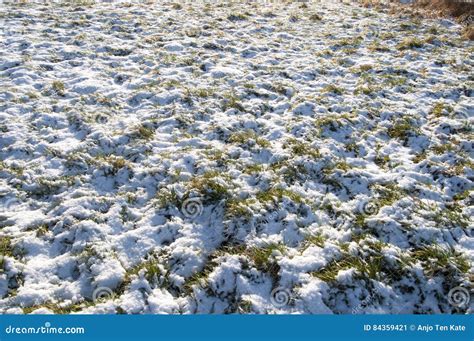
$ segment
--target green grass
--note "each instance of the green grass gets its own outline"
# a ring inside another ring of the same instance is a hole
[[[36,237],[41,237],[45,235],[49,232],[49,228],[47,224],[42,224],[38,226],[37,226],[35,230],[36,230]]]
[[[232,92],[228,92],[223,95],[223,104],[222,109],[225,111],[232,108],[241,111],[245,111],[244,107],[242,105],[239,97],[236,93]]]
[[[187,193],[198,192],[204,199],[205,203],[215,203],[230,197],[229,191],[227,186],[223,184],[228,182],[229,178],[225,177],[225,175],[223,180],[219,171],[209,171],[199,176],[193,177],[189,182],[187,186],[188,190]]]
[[[187,90],[189,93],[198,97],[205,98],[213,96],[215,93],[215,89],[211,88],[198,88],[194,89],[187,89]]]
[[[238,199],[232,198],[234,199],[226,200],[225,215],[227,219],[250,218],[253,214],[251,207],[251,205],[256,203],[256,200],[253,198],[242,199]]]
[[[278,243],[270,243],[259,247],[250,247],[248,248],[243,245],[228,246],[222,247],[216,250],[209,256],[207,261],[203,268],[185,280],[185,282],[182,287],[182,290],[188,294],[197,286],[204,288],[207,286],[209,274],[219,265],[218,259],[223,256],[234,255],[239,255],[245,257],[249,260],[251,265],[255,266],[258,270],[264,272],[270,276],[275,283],[277,281],[279,269],[280,269],[273,256],[276,251],[283,254],[287,251],[285,245]]]
[[[112,167],[112,174],[116,174],[119,170],[128,166],[128,162],[123,158],[119,156],[109,155],[101,155],[96,157],[96,160],[99,165],[104,163]]]
[[[364,228],[366,227],[366,214],[356,213],[358,214],[355,214],[354,224],[359,227]]]
[[[361,44],[363,40],[364,39],[360,36],[358,36],[356,37],[344,38],[338,41],[335,45],[336,47],[353,46],[357,46]]]
[[[453,196],[453,200],[458,201],[464,200],[468,198],[472,190],[465,190],[465,191],[458,193]]]
[[[178,195],[174,189],[169,190],[166,188],[162,188],[156,193],[156,197],[157,201],[159,207],[164,208],[171,206],[179,207],[180,203],[180,201]]]
[[[389,52],[390,50],[390,48],[386,46],[384,42],[376,41],[375,41],[368,46],[369,51],[376,52]]]
[[[291,138],[286,141],[283,145],[283,149],[290,149],[292,155],[299,156],[306,156],[310,157],[314,159],[320,158],[321,155],[318,149],[313,147],[309,144],[305,142],[297,140],[298,139]]]
[[[417,131],[413,129],[413,125],[408,119],[404,119],[394,123],[387,131],[389,137],[398,139],[405,140],[408,138],[411,133],[415,133]]]
[[[406,77],[400,76],[396,76],[388,74],[383,76],[384,80],[384,84],[385,84],[391,87],[400,86],[406,85],[407,81],[408,81]]]
[[[357,143],[353,142],[346,144],[345,147],[346,151],[355,153],[356,156],[360,155],[359,154],[359,147]]]
[[[277,164],[272,165],[271,169],[275,171],[282,176],[285,181],[289,184],[293,184],[297,181],[304,181],[308,175],[308,171],[303,164],[293,164],[289,162],[282,162]]]
[[[326,239],[322,234],[311,234],[307,235],[302,243],[303,247],[303,251],[304,250],[310,246],[315,245],[322,248],[324,247]]]
[[[9,166],[2,161],[0,161],[0,171],[5,171],[17,177],[22,177],[25,169],[22,167],[17,165],[13,166]]]
[[[314,22],[321,21],[322,19],[322,18],[319,14],[315,13],[314,13],[309,16],[309,20]]]
[[[53,81],[51,85],[52,88],[55,93],[60,96],[64,96],[65,94],[65,86],[63,82],[61,81],[55,80],[57,81]]]
[[[244,314],[248,314],[252,312],[252,302],[247,300],[240,300],[238,303],[237,307],[237,311],[240,313]]]
[[[226,17],[230,21],[241,21],[249,19],[247,18],[249,17],[245,14],[241,13],[234,13],[236,14],[232,14]]]
[[[378,166],[383,168],[384,167],[390,162],[390,157],[387,155],[382,155],[378,153],[377,153],[374,159],[375,164]]]
[[[441,101],[439,102],[437,102],[433,107],[430,112],[430,115],[432,115],[437,118],[442,117],[446,113],[450,114],[453,110],[453,108],[445,103]]]
[[[335,170],[341,170],[345,172],[353,168],[352,167],[352,166],[345,161],[343,160],[337,160],[334,162],[330,163],[325,167],[323,168],[322,172],[326,174],[330,174],[331,173]]]
[[[279,251],[281,253],[285,253],[285,245],[280,243],[271,243],[261,247],[254,247],[247,249],[246,253],[252,260],[257,267],[258,268],[263,268],[267,266],[271,256],[275,251]]]
[[[94,302],[81,302],[73,304],[67,306],[63,306],[58,303],[52,302],[47,302],[45,303],[22,308],[23,314],[29,314],[38,309],[43,308],[49,309],[51,311],[55,314],[60,315],[70,314],[71,313],[78,312],[83,309],[94,305]]]
[[[402,50],[412,49],[416,48],[420,48],[424,46],[424,41],[420,39],[412,37],[408,37],[410,38],[406,38],[401,42],[397,45],[397,49]]]
[[[362,278],[379,279],[382,272],[383,258],[381,255],[369,257],[366,259],[345,255],[342,259],[333,261],[320,270],[310,273],[314,276],[326,282],[331,282],[335,281],[339,271],[343,270],[356,269],[356,274]]]
[[[207,279],[210,273],[219,265],[218,260],[219,257],[227,255],[244,254],[245,250],[246,250],[244,246],[233,246],[231,247],[222,247],[214,251],[208,258],[206,263],[203,268],[195,273],[191,276],[187,278],[181,288],[185,293],[190,294],[194,287],[198,286],[202,288],[206,287],[208,283]]]
[[[242,170],[242,172],[248,174],[252,174],[259,173],[265,170],[265,166],[261,164],[249,164],[251,165],[246,165]]]
[[[355,278],[379,280],[386,278],[393,280],[398,280],[402,278],[406,268],[411,263],[402,257],[394,265],[386,261],[384,256],[383,251],[387,244],[375,239],[365,232],[361,234],[356,234],[352,236],[352,242],[356,243],[365,250],[365,255],[361,255],[355,256],[349,253],[349,243],[340,244],[343,255],[339,259],[331,261],[323,268],[310,274],[326,282],[331,282],[335,281],[339,271],[344,270],[355,269]]]
[[[377,203],[380,207],[385,206],[390,206],[400,199],[405,195],[405,191],[399,187],[394,184],[385,184],[387,185],[377,187],[377,190],[376,188],[378,194],[377,199]]]
[[[303,203],[304,201],[303,197],[299,194],[295,192],[286,189],[278,188],[272,188],[266,191],[261,191],[256,194],[256,196],[257,200],[263,203],[270,202],[275,201],[273,200],[281,201],[283,197],[287,197],[293,201],[297,203]]]
[[[338,95],[342,95],[344,93],[344,89],[335,85],[331,84],[326,86],[325,86],[322,91],[328,93],[333,93]]]
[[[422,263],[423,267],[427,273],[432,274],[445,271],[453,270],[458,273],[465,274],[469,271],[471,266],[468,260],[461,254],[452,249],[433,244],[424,246],[412,252],[412,258]]]
[[[279,265],[275,262],[273,258],[273,254],[277,251],[284,254],[286,249],[284,244],[278,243],[273,243],[258,247],[247,248],[244,254],[249,257],[258,270],[268,273],[275,283],[277,281],[278,275],[280,269]]]
[[[245,131],[244,131],[232,133],[228,139],[228,142],[232,143],[236,143],[242,145],[249,143],[249,141],[255,141],[255,143],[259,146],[263,148],[269,148],[271,145],[269,141],[262,137],[252,130],[247,130]]]
[[[11,238],[7,236],[1,236],[0,239],[0,272],[3,272],[5,269],[5,257],[13,257],[13,247],[11,243]]]
[[[125,282],[130,282],[131,281],[126,279],[136,275],[137,275],[144,270],[144,277],[151,285],[158,282],[159,276],[163,274],[159,266],[158,259],[150,255],[148,259],[132,268],[126,272]]]
[[[421,152],[420,153],[415,155],[412,160],[413,160],[414,163],[417,164],[419,163],[427,158],[427,152],[425,151]]]
[[[48,224],[43,223],[45,224],[34,224],[30,226],[25,230],[30,231],[35,231],[36,237],[39,238],[45,235],[49,232],[49,229]]]
[[[271,86],[271,90],[278,93],[282,95],[286,95],[287,93],[288,88],[292,88],[292,86],[286,83],[280,82],[276,82]]]
[[[375,67],[371,64],[361,64],[363,65],[359,65],[358,70],[360,72],[367,72],[373,69]]]
[[[354,94],[357,95],[363,94],[369,96],[378,91],[381,89],[380,86],[373,84],[364,84],[366,85],[361,85],[357,86],[355,90],[354,89]]]
[[[352,120],[356,117],[355,115],[351,113],[352,114],[344,113],[346,114],[334,115],[335,114],[325,116],[323,117],[316,118],[314,122],[315,127],[320,131],[320,135],[322,134],[323,130],[324,129],[328,129],[331,131],[335,132],[343,125],[345,120],[346,121],[353,122]]]
[[[469,225],[469,217],[463,214],[461,205],[454,205],[450,207],[436,212],[433,218],[434,221],[438,227],[456,227],[467,228]]]
[[[144,125],[140,125],[136,130],[135,132],[135,136],[139,139],[147,140],[151,140],[153,138],[154,134],[154,130],[151,128]]]
[[[443,153],[453,152],[456,150],[456,146],[450,143],[444,143],[446,144],[442,144],[436,145],[430,148],[435,154],[440,155],[445,154]]]
[[[180,86],[181,84],[181,82],[175,79],[169,79],[160,84],[162,85],[161,86],[167,89],[176,88]],[[163,57],[162,55],[163,61],[167,64],[171,63],[177,60],[175,55],[164,55]]]

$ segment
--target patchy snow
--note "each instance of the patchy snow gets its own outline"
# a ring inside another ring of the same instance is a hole
[[[474,255],[473,222],[473,44],[460,39],[460,26],[448,20],[426,20],[392,16],[386,12],[333,1],[281,3],[138,3],[85,1],[80,4],[3,3],[0,12],[0,210],[0,313],[142,313],[165,314],[192,313],[472,313],[472,304],[464,294],[471,285]]]

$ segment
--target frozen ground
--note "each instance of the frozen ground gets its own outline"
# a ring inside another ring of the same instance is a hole
[[[459,38],[460,27],[449,20],[418,20],[337,2],[252,4],[96,3],[81,2],[74,5],[0,4],[0,82],[0,311],[4,313],[357,313],[470,313],[473,306],[469,299],[474,256],[473,221],[473,44]]]

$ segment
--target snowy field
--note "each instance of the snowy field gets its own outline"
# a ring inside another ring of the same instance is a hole
[[[0,4],[0,297],[0,313],[326,313],[349,314],[380,313],[472,313],[471,287],[474,254],[473,219],[473,132],[474,44],[460,38],[460,26],[446,19],[420,19],[390,15],[382,11],[334,1],[300,3],[168,3],[94,3],[83,1],[72,4]]]

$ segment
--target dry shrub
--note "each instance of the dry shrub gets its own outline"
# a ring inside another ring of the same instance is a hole
[[[362,0],[361,2],[362,6],[367,7],[373,6],[374,5],[374,1],[368,0]]]
[[[436,12],[445,16],[450,16],[462,20],[474,15],[474,0],[416,0],[412,3],[408,3],[406,7],[398,0],[358,0],[364,7],[368,7],[380,5],[388,5],[393,11],[395,6],[402,5],[402,7],[422,8],[424,10]]]
[[[467,27],[463,30],[463,36],[465,39],[474,40],[474,28],[471,24],[471,26]]]
[[[468,27],[463,28],[463,34],[462,34],[465,39],[474,40],[474,30],[472,20],[474,16],[474,1],[462,0],[416,0],[416,6],[427,10],[436,12],[437,15],[453,17],[455,19],[459,22],[464,24]]]
[[[415,2],[417,6],[430,10],[436,11],[443,15],[450,16],[460,20],[466,19],[470,16],[474,15],[474,2],[465,0],[419,0]]]
[[[376,7],[382,5],[382,4],[388,6],[388,12],[391,14],[398,15],[403,14],[412,17],[428,16],[429,17],[451,17],[466,26],[463,31],[463,37],[467,39],[474,40],[473,26],[474,10],[474,0],[415,0],[414,2],[405,5],[401,4],[399,0],[358,0],[365,7]]]

